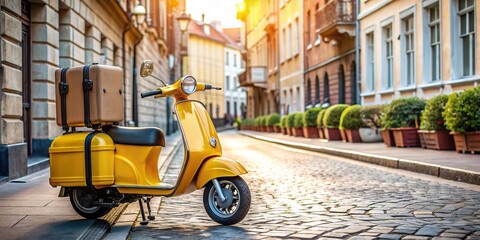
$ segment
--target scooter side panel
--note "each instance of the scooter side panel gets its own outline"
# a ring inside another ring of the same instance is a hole
[[[158,185],[160,182],[158,175],[158,157],[161,150],[161,146],[140,146],[134,145],[116,144],[115,161],[115,185],[131,185],[154,186]]]
[[[237,161],[221,157],[214,157],[205,161],[198,173],[196,183],[196,188],[199,189],[204,187],[210,180],[221,177],[231,177],[236,176],[247,173],[247,170],[239,163]]]
[[[194,179],[200,167],[205,159],[222,155],[222,148],[215,128],[207,110],[201,102],[190,100],[179,102],[175,105],[176,113],[181,131],[184,137],[185,153],[185,159],[180,178],[180,181],[174,195],[178,195],[186,193],[190,185]]]

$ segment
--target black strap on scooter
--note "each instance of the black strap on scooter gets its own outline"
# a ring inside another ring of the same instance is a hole
[[[91,145],[93,139],[96,134],[101,133],[97,131],[94,131],[90,133],[86,136],[84,148],[85,160],[85,176],[86,184],[88,188],[95,189],[92,178],[92,163],[91,154],[92,150]]]
[[[93,87],[93,82],[89,77],[89,69],[91,65],[85,65],[83,68],[83,82],[84,102],[84,123],[87,127],[91,128],[92,126],[90,118],[90,99],[89,95],[90,91]]]
[[[66,81],[66,74],[68,70],[68,66],[67,68],[62,68],[61,71],[61,76],[59,84],[59,92],[61,99],[61,117],[62,127],[65,132],[68,132],[69,128],[67,123],[66,104],[66,93],[67,95],[69,89],[68,84]]]

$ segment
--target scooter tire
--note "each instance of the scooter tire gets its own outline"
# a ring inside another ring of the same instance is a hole
[[[78,214],[87,219],[96,219],[101,217],[105,215],[110,212],[111,208],[107,207],[92,206],[94,199],[91,199],[91,192],[85,188],[73,188],[70,192],[69,196],[71,204],[74,209]]]
[[[226,184],[233,184],[236,190],[231,192],[238,197],[238,201],[235,210],[233,210],[233,213],[226,213],[222,212],[214,198],[216,195],[216,190],[211,181],[207,184],[204,190],[203,199],[203,203],[206,211],[212,220],[223,225],[232,225],[237,223],[243,220],[248,213],[250,208],[251,200],[251,194],[248,185],[241,177],[237,176],[235,177],[219,178],[218,180],[223,189]],[[224,208],[226,212],[228,210]]]

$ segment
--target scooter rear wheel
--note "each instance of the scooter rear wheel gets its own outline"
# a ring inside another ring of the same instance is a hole
[[[69,195],[71,204],[75,211],[80,215],[85,218],[90,219],[96,219],[105,215],[112,209],[108,207],[100,207],[94,205],[95,198],[95,194],[90,189],[84,188],[73,188]]]
[[[203,203],[207,213],[213,220],[223,225],[231,225],[240,222],[247,214],[249,210],[251,202],[251,195],[247,184],[242,178],[237,176],[238,177],[219,178],[218,180],[223,193],[226,198],[224,202],[221,201],[216,189],[211,181],[206,185],[203,196]]]

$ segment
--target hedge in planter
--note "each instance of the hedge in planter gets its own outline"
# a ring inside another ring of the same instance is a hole
[[[324,109],[320,110],[319,114],[318,114],[316,122],[317,122],[317,126],[320,140],[321,139],[325,139],[325,137],[323,123],[324,116],[327,109]]]
[[[311,109],[306,110],[303,116],[303,127],[304,137],[311,138],[317,138],[319,137],[317,125],[317,121],[318,115],[321,110],[320,108],[309,108]]]
[[[254,125],[256,131],[261,131],[261,126],[262,128],[261,121],[262,116],[259,116],[255,118]]]
[[[442,114],[445,108],[445,106],[448,100],[448,96],[444,94],[433,97],[427,101],[426,105],[421,117],[421,121],[420,130],[418,131],[422,148],[436,149],[441,150],[447,150],[454,149],[455,147],[452,134],[451,136],[446,128],[444,119]]]
[[[296,137],[303,137],[303,123],[304,113],[299,113],[295,114],[293,129],[293,135]]]
[[[268,115],[266,120],[266,124],[268,129],[268,132],[275,132],[274,126],[278,123],[280,122],[280,115],[277,113],[273,113],[269,115]]]
[[[290,114],[289,114],[286,121],[287,131],[288,135],[293,136],[293,132],[292,129],[294,126],[294,121],[296,113],[292,113]]]
[[[287,129],[286,131],[287,127],[286,125],[287,117],[289,115],[285,115],[283,116],[282,116],[280,120],[280,124],[281,130],[283,134],[287,134]]]
[[[382,122],[383,127],[389,129],[393,130],[394,139],[397,147],[415,147],[420,146],[420,142],[419,137],[417,132],[418,124],[418,120],[425,106],[425,101],[420,99],[417,97],[411,97],[407,98],[404,98],[393,100],[391,104],[387,107],[383,115],[384,116]]]
[[[365,106],[361,107],[360,112],[360,118],[365,126],[359,128],[359,132],[362,142],[382,142],[382,136],[380,131],[381,125],[381,115],[383,111],[384,107],[383,105],[378,105],[376,106]],[[394,141],[393,138],[393,133],[392,136],[392,141]]]
[[[450,94],[444,112],[445,121],[447,128],[451,130],[454,137],[456,150],[458,152],[480,152],[480,87],[471,89],[458,93],[454,93]]]
[[[340,136],[339,125],[340,119],[342,112],[349,106],[346,104],[338,104],[332,106],[327,109],[323,118],[323,123],[325,135],[326,139],[331,140],[341,140],[341,134]]]
[[[360,117],[360,114],[361,106],[359,105],[348,106],[343,112],[340,118],[339,128],[345,130],[347,141],[352,142],[361,142],[360,136],[359,133],[359,128],[364,126],[364,125]]]

